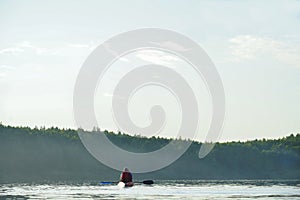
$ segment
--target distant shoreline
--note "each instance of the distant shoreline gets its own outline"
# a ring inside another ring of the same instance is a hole
[[[91,156],[83,146],[75,130],[54,128],[44,129],[34,129],[26,127],[19,127],[5,126],[0,124],[0,183],[23,183],[52,181],[57,182],[72,181],[115,180],[119,177],[119,172],[104,165]],[[134,174],[134,179],[177,180],[259,180],[267,179],[272,180],[300,179],[300,134],[295,134],[280,139],[268,140],[256,140],[245,142],[235,142],[217,143],[214,149],[208,156],[203,159],[198,159],[198,153],[201,143],[197,142],[193,142],[189,149],[184,155],[171,165],[158,171],[144,174]],[[147,152],[156,150],[167,144],[171,140],[163,138],[154,138],[136,137],[118,133],[104,132],[110,140],[121,148],[134,152]]]

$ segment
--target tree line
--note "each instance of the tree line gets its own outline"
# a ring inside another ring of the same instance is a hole
[[[119,172],[109,168],[92,157],[83,146],[79,138],[77,131],[72,129],[66,129],[38,127],[33,128],[25,127],[17,127],[7,126],[0,124],[0,183],[11,182],[61,181],[87,181],[114,180],[118,178]],[[300,134],[294,134],[278,139],[269,139],[255,140],[243,142],[232,142],[216,143],[215,148],[203,159],[198,159],[198,153],[202,143],[193,141],[188,150],[175,162],[169,166],[158,171],[144,174],[134,174],[135,179],[246,179],[300,179]],[[169,139],[157,137],[151,137],[133,136],[126,134],[103,131],[110,140],[121,148],[134,152],[147,152],[156,150],[164,146],[174,139]],[[187,142],[186,140],[176,139],[179,149],[181,143]],[[96,128],[91,133],[92,134],[101,131]]]

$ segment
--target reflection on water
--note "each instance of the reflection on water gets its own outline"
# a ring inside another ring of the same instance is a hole
[[[96,182],[86,183],[58,183],[36,184],[6,184],[0,185],[0,199],[69,199],[152,199],[180,199],[184,198],[189,199],[248,199],[252,198],[267,199],[300,199],[300,181],[294,180],[295,181],[255,180],[248,180],[232,181],[228,180],[216,181],[207,181],[203,180],[199,181],[190,180],[177,180],[175,181],[156,181],[154,185],[150,186],[141,184],[137,184],[133,187],[123,189],[119,188],[115,185],[101,185]]]

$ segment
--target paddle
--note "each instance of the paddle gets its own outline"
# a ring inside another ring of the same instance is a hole
[[[136,183],[140,183],[148,185],[154,184],[154,181],[152,180],[145,180],[141,182],[134,182]],[[115,182],[103,181],[104,182],[100,182],[100,184],[105,185],[117,184],[119,182]]]

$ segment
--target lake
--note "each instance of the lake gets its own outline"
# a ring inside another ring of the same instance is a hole
[[[202,180],[197,181],[193,180],[189,181],[185,180],[180,180],[176,181],[155,181],[155,184],[151,185],[136,184],[133,188],[118,188],[115,184],[109,185],[101,185],[96,182],[76,183],[59,183],[29,184],[4,184],[0,185],[0,199],[83,199],[183,199],[181,198],[190,199],[250,199],[254,198],[263,199],[300,199],[300,180],[278,181],[272,180],[249,180],[231,181],[227,180],[222,181]]]

